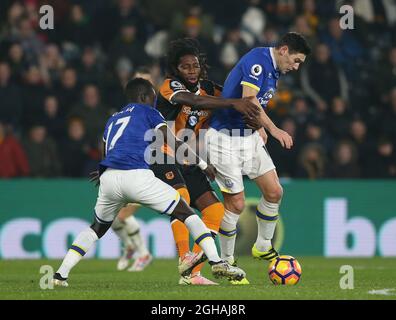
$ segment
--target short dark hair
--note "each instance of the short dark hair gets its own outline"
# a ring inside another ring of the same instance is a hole
[[[128,102],[138,102],[141,95],[147,95],[152,94],[152,93],[154,89],[152,85],[149,81],[142,78],[135,78],[133,79],[128,81],[128,82],[125,88],[125,92]]]
[[[177,67],[179,63],[180,58],[187,55],[192,55],[197,57],[199,61],[201,69],[201,78],[207,78],[207,70],[208,68],[206,54],[202,52],[201,53],[199,41],[195,39],[191,38],[181,38],[171,42],[168,49],[167,56],[167,63],[166,68],[167,76],[173,77],[177,77]]]
[[[307,56],[311,53],[311,49],[306,40],[301,34],[294,32],[289,32],[282,37],[277,46],[277,48],[279,48],[283,46],[288,46],[289,50],[289,52],[293,54],[296,53],[301,53],[306,55]]]
[[[134,71],[133,76],[134,78],[136,74],[140,73],[147,74],[151,74],[151,72],[149,66],[141,66],[137,67]]]

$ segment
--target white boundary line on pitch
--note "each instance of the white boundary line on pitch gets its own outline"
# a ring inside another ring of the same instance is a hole
[[[393,269],[390,267],[375,267],[359,266],[354,266],[354,269],[357,270],[382,270]]]
[[[368,291],[369,294],[376,295],[385,295],[387,296],[392,295],[396,295],[396,289],[394,288],[389,288],[391,289],[386,289],[374,290]]]

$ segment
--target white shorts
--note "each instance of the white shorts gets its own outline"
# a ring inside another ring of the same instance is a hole
[[[248,136],[231,136],[211,128],[210,128],[205,136],[205,143],[210,163],[214,165],[217,170],[216,180],[222,192],[233,194],[244,191],[243,179],[243,175],[247,175],[251,179],[257,178],[274,169],[275,167],[262,139],[257,131]]]
[[[174,210],[180,199],[179,193],[176,190],[154,176],[154,174],[150,169],[120,170],[107,168],[100,178],[100,185],[95,210],[95,217],[98,222],[104,224],[111,223],[118,214],[120,209],[128,203],[138,203],[164,214],[170,215]]]

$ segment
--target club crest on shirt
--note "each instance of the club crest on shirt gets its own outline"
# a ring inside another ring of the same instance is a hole
[[[171,180],[175,177],[173,172],[171,171],[170,171],[165,174],[165,175],[168,180]]]

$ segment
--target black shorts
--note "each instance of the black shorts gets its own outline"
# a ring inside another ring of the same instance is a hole
[[[180,165],[176,164],[152,164],[150,167],[156,177],[166,183],[172,187],[173,187],[180,184],[186,185],[186,183],[183,177],[182,173],[182,169]]]
[[[154,173],[156,177],[174,188],[175,185],[182,184],[186,185],[190,195],[191,204],[195,207],[194,205],[197,199],[205,193],[209,191],[212,192],[213,190],[206,176],[199,167],[195,166],[183,166],[176,164],[154,164],[149,167]]]
[[[186,182],[186,185],[189,192],[192,204],[195,204],[196,200],[205,193],[209,191],[210,192],[214,191],[211,185],[206,176],[200,168],[196,166],[183,166],[183,176]]]

